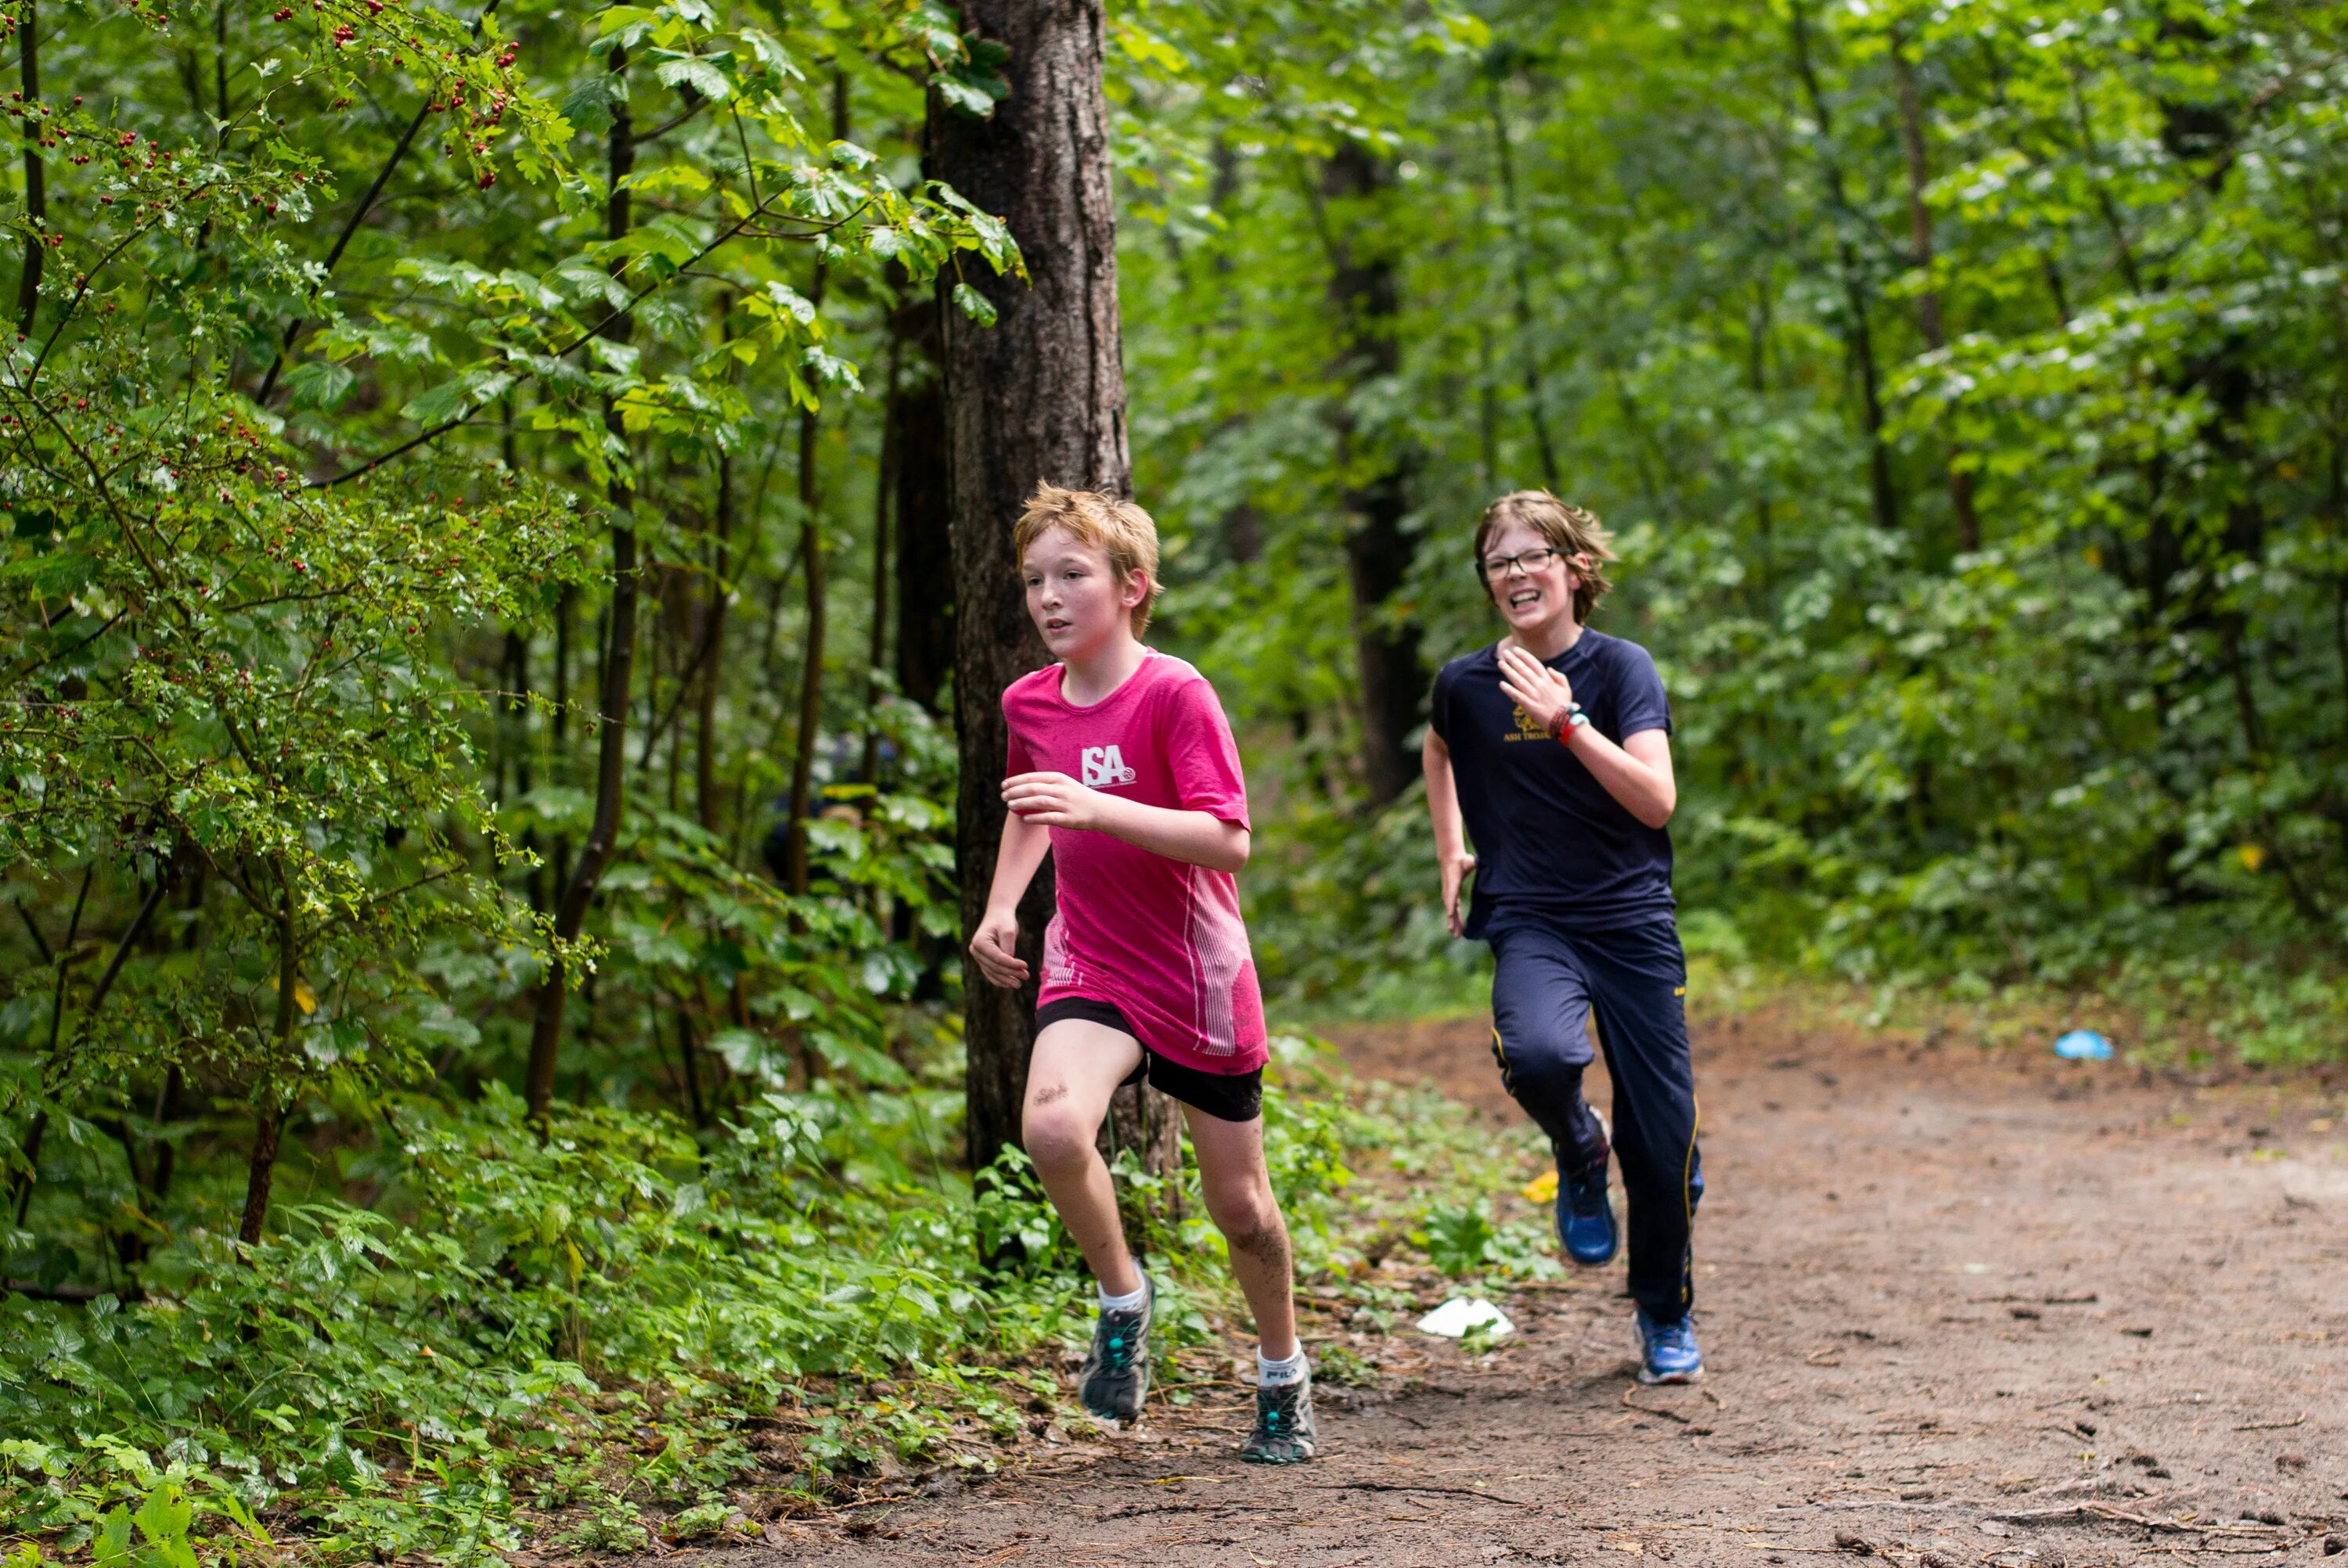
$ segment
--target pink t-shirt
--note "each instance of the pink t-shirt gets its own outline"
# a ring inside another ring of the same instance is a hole
[[[1176,861],[1099,832],[1052,828],[1058,909],[1046,929],[1040,1003],[1079,997],[1117,1006],[1148,1049],[1182,1065],[1225,1075],[1253,1071],[1268,1059],[1262,1000],[1232,874]],[[1193,666],[1151,651],[1135,673],[1105,700],[1086,708],[1062,697],[1063,666],[1052,665],[1013,682],[1002,698],[1009,732],[1007,773],[1058,772],[1097,789],[1152,806],[1203,812],[1249,826],[1244,782],[1233,737],[1212,688]]]

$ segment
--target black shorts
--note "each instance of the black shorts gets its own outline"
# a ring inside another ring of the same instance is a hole
[[[1120,1086],[1146,1081],[1174,1099],[1216,1119],[1234,1123],[1257,1120],[1262,1114],[1262,1072],[1261,1068],[1244,1073],[1219,1074],[1187,1066],[1154,1052],[1144,1043],[1141,1062]],[[1074,1019],[1097,1023],[1131,1036],[1140,1044],[1139,1035],[1117,1008],[1105,1001],[1078,997],[1057,999],[1038,1008],[1035,1021],[1037,1034],[1053,1022]]]

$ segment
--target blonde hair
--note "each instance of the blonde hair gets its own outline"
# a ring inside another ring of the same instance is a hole
[[[1095,491],[1065,488],[1042,481],[1027,500],[1014,529],[1014,549],[1023,559],[1027,549],[1045,532],[1056,526],[1066,529],[1077,541],[1103,551],[1120,588],[1134,570],[1144,573],[1147,588],[1143,600],[1130,611],[1133,632],[1138,638],[1145,632],[1162,586],[1159,580],[1159,548],[1154,520],[1137,503]]]
[[[1611,548],[1612,533],[1587,509],[1568,504],[1545,489],[1514,491],[1490,503],[1483,516],[1475,538],[1475,561],[1479,581],[1484,579],[1485,549],[1493,536],[1510,525],[1519,523],[1534,530],[1567,558],[1577,580],[1573,597],[1576,621],[1586,625],[1593,610],[1612,587],[1602,566],[1619,559]],[[1574,558],[1587,558],[1587,566]]]

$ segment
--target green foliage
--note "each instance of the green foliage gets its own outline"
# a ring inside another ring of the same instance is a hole
[[[261,1516],[304,1554],[333,1560],[410,1553],[474,1562],[536,1540],[587,1551],[630,1551],[727,1532],[746,1486],[806,1498],[828,1481],[899,1464],[993,1464],[993,1444],[1025,1433],[1024,1404],[1059,1398],[1052,1364],[1086,1331],[1090,1285],[1013,1152],[970,1191],[936,1167],[889,1094],[765,1094],[709,1143],[672,1114],[584,1109],[559,1115],[542,1143],[511,1094],[494,1086],[468,1107],[407,1095],[389,1105],[374,1147],[351,1154],[351,1180],[383,1184],[374,1209],[338,1201],[284,1205],[273,1235],[250,1250],[199,1235],[149,1259],[145,1298],[75,1307],[14,1296],[0,1303],[0,1331],[23,1350],[0,1366],[0,1503],[21,1531],[70,1552],[186,1566],[182,1555],[272,1544]],[[1519,1221],[1493,1227],[1493,1203],[1540,1163],[1523,1137],[1502,1143],[1437,1097],[1347,1083],[1321,1047],[1290,1039],[1267,1105],[1271,1166],[1305,1277],[1330,1280],[1375,1315],[1402,1299],[1361,1268],[1376,1238],[1423,1227],[1439,1266],[1494,1280],[1556,1273]],[[1181,1382],[1174,1352],[1213,1344],[1240,1305],[1186,1161],[1182,1231],[1155,1251],[1168,1386]],[[982,1267],[981,1240],[1019,1237],[1019,1266]],[[1356,1170],[1408,1172],[1409,1187],[1356,1182]]]
[[[104,1558],[118,1521],[136,1521],[159,1563],[185,1552],[191,1495],[230,1524],[292,1505],[314,1549],[331,1554],[424,1549],[465,1555],[518,1544],[528,1503],[569,1516],[574,1542],[606,1551],[641,1538],[640,1510],[674,1507],[671,1532],[699,1533],[724,1524],[713,1496],[752,1466],[744,1423],[807,1425],[798,1486],[890,1451],[911,1460],[952,1457],[957,1413],[997,1417],[985,1364],[1057,1339],[1076,1283],[1066,1270],[994,1277],[981,1271],[965,1196],[901,1163],[907,1135],[831,1092],[766,1096],[707,1151],[674,1117],[589,1110],[559,1118],[542,1144],[510,1095],[496,1088],[469,1110],[411,1098],[393,1108],[377,1148],[353,1167],[396,1173],[376,1211],[333,1202],[285,1206],[276,1235],[246,1253],[201,1238],[151,1260],[146,1299],[78,1308],[12,1297],[0,1306],[14,1355],[0,1386],[19,1527],[44,1533],[90,1527]],[[148,1489],[145,1504],[107,1512],[108,1490],[125,1477]],[[880,1379],[903,1379],[906,1396],[859,1397]],[[150,1473],[158,1451],[177,1455],[178,1470]]]
[[[2348,653],[2337,635],[2343,572],[2339,173],[2348,144],[2320,73],[2342,41],[2337,8],[1918,6],[1548,7],[1496,2],[1390,26],[1347,8],[1145,6],[1127,13],[1126,210],[1155,224],[1126,244],[1140,488],[1171,534],[1165,624],[1225,691],[1269,799],[1249,889],[1268,975],[1316,1007],[1423,1006],[1457,993],[1469,959],[1441,935],[1417,808],[1365,797],[1355,638],[1378,625],[1416,630],[1423,673],[1496,635],[1464,551],[1477,512],[1497,492],[1547,483],[1612,524],[1626,562],[1596,624],[1653,649],[1675,702],[1680,903],[1724,948],[1856,977],[2087,982],[2127,966],[2276,955],[2291,973],[2335,968],[2348,897]],[[1412,560],[1399,589],[1368,600],[1354,559],[1378,483],[1399,485]]]
[[[748,12],[691,3],[446,10],[407,0],[204,13],[57,0],[20,36],[0,221],[20,287],[0,364],[0,1502],[47,1554],[146,1568],[252,1552],[479,1560],[533,1538],[602,1552],[727,1536],[746,1477],[788,1497],[900,1463],[991,1463],[1081,1319],[1074,1249],[1017,1161],[959,1173],[951,688],[897,697],[885,596],[944,567],[891,556],[908,398],[932,392],[934,311],[992,323],[977,270],[1022,267],[1004,224],[921,174],[925,117],[994,113],[1006,56],[934,0]],[[2348,871],[2348,430],[2336,8],[1536,5],[1135,0],[1107,19],[1137,487],[1166,528],[1165,635],[1218,682],[1246,745],[1260,834],[1244,887],[1275,1009],[1421,1011],[1474,1002],[1481,955],[1443,931],[1418,797],[1372,797],[1362,650],[1401,647],[1419,676],[1494,634],[1463,547],[1491,494],[1550,483],[1617,528],[1624,584],[1597,621],[1654,650],[1676,702],[1682,927],[1699,958],[1807,968],[1959,1005],[2033,985],[2120,999],[2149,1049],[2293,1063],[2337,1053]],[[1304,1273],[1378,1325],[1413,1304],[1371,1256],[1421,1256],[1462,1287],[1554,1271],[1545,1221],[1506,1206],[1539,1158],[1423,1094],[1344,1089],[1305,1045],[1282,1041],[1266,1150]],[[1189,1190],[1180,1221],[1151,1220],[1169,1351],[1209,1344],[1232,1312],[1217,1235]],[[556,1107],[534,1124],[518,1093],[551,1044]]]
[[[568,1091],[617,1107],[658,1093],[714,1141],[722,1114],[814,1078],[897,1086],[946,1039],[935,949],[946,929],[948,739],[877,682],[836,696],[818,797],[778,804],[776,786],[820,739],[785,702],[785,518],[821,529],[768,481],[786,432],[834,420],[811,458],[839,462],[874,318],[942,268],[1020,266],[1003,226],[893,155],[931,73],[957,74],[983,100],[985,51],[922,0],[767,21],[694,5],[457,15],[397,1],[204,16],[201,70],[167,6],[67,4],[27,32],[9,113],[36,164],[0,211],[26,260],[0,392],[0,892],[14,907],[0,964],[0,1177],[7,1276],[127,1299],[225,1265],[206,1236],[267,1234],[275,1160],[369,1208],[424,1179],[400,1154],[355,1159],[351,1137],[428,1085],[455,1103],[518,1075],[550,972],[591,979]],[[624,585],[665,622],[642,690],[586,695]],[[782,891],[759,865],[778,816],[808,823],[813,876]],[[616,861],[576,933],[558,918],[573,870]],[[765,615],[737,617],[730,666],[720,620],[745,595]],[[874,152],[826,108],[870,112]],[[866,741],[870,767],[840,757],[841,731]]]
[[[1466,1205],[1437,1207],[1429,1212],[1423,1235],[1430,1257],[1441,1273],[1457,1277],[1478,1270],[1493,1257],[1498,1234],[1493,1226],[1488,1204],[1480,1202]]]

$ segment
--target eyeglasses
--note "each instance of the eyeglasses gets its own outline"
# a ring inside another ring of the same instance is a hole
[[[1503,578],[1509,575],[1512,568],[1520,569],[1528,576],[1544,571],[1563,552],[1551,548],[1542,548],[1524,551],[1513,556],[1498,556],[1482,559],[1478,564],[1485,579]]]

